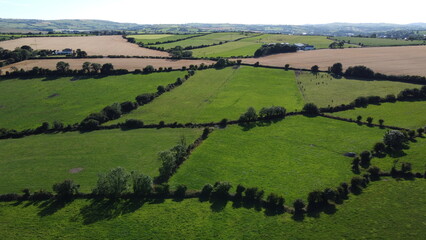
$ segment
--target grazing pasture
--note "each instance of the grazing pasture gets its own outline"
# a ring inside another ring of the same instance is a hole
[[[386,157],[382,158],[373,158],[371,164],[377,166],[385,171],[390,171],[393,166],[395,161],[399,161],[396,165],[396,169],[401,169],[401,165],[404,161],[412,164],[412,172],[417,173],[417,172],[424,173],[426,172],[426,161],[425,157],[426,155],[426,141],[425,136],[421,138],[416,138],[416,141],[409,143],[409,149],[404,149],[402,152],[391,155],[387,155]]]
[[[162,43],[168,41],[174,41],[200,35],[201,34],[182,34],[178,35],[166,34],[144,34],[142,35],[128,35],[127,38],[135,38],[135,41],[139,43],[150,44],[155,44],[158,42]]]
[[[334,78],[330,75],[325,73],[319,73],[315,75],[309,72],[302,72],[296,71],[296,80],[299,84],[298,85],[306,102],[314,102],[318,107],[337,106],[343,104],[348,104],[360,96],[379,96],[384,97],[389,94],[397,95],[402,90],[409,88],[420,88],[421,85],[389,81],[376,81],[360,80],[341,78]]]
[[[341,121],[319,117],[311,118],[300,116],[293,116],[279,122],[251,128],[236,126],[232,126],[213,132],[205,142],[195,150],[185,163],[170,180],[171,185],[185,184],[190,189],[201,189],[204,184],[225,181],[231,182],[235,186],[242,183],[245,187],[257,187],[264,190],[268,194],[272,192],[282,195],[291,202],[299,198],[306,199],[309,192],[316,189],[322,190],[328,187],[337,187],[339,183],[347,181],[354,175],[351,170],[351,159],[343,155],[348,152],[359,152],[372,147],[374,143],[381,140],[384,130],[377,128],[371,128]]]
[[[214,46],[203,48],[193,50],[193,55],[197,57],[222,57],[245,56],[253,56],[255,51],[259,48],[264,44],[273,43],[288,43],[292,44],[297,43],[302,43],[314,45],[317,49],[328,48],[333,41],[329,40],[324,36],[307,36],[295,35],[273,34],[262,34],[264,35],[244,39],[234,42],[226,43],[222,45]]]
[[[188,67],[191,65],[199,65],[202,63],[209,65],[216,62],[208,60],[183,60],[161,59],[152,59],[148,58],[144,59],[140,58],[97,58],[89,59],[55,59],[33,60],[28,60],[9,65],[2,68],[0,70],[3,71],[3,75],[6,71],[12,71],[11,67],[15,67],[18,69],[30,70],[34,67],[38,67],[47,68],[52,70],[56,70],[56,66],[57,62],[62,61],[66,62],[70,64],[70,69],[81,69],[84,62],[89,62],[103,64],[108,63],[112,63],[115,69],[126,69],[130,71],[134,71],[136,69],[144,69],[147,65],[151,65],[155,68],[167,68],[171,67],[174,69],[179,69],[184,66]]]
[[[321,70],[326,70],[335,63],[339,62],[343,64],[344,69],[350,66],[363,65],[368,67],[377,72],[386,74],[403,75],[415,75],[426,76],[426,67],[425,69],[426,56],[424,53],[426,50],[426,46],[405,46],[403,47],[388,47],[366,48],[334,49],[325,49],[321,50],[279,54],[258,58],[243,59],[243,62],[253,64],[258,62],[262,65],[275,66],[282,67],[286,64],[290,64],[291,67],[309,69],[314,65],[318,65]]]
[[[337,208],[335,214],[322,214],[318,217],[307,217],[299,222],[292,220],[290,215],[271,215],[263,211],[258,212],[252,208],[240,207],[233,207],[231,201],[224,205],[214,205],[208,202],[201,202],[197,199],[190,199],[179,202],[168,200],[161,204],[148,202],[134,203],[130,201],[125,202],[113,203],[106,201],[94,202],[86,200],[76,200],[67,204],[53,204],[49,202],[34,203],[30,202],[14,203],[0,203],[0,229],[5,239],[32,239],[36,238],[51,239],[96,239],[115,238],[194,239],[308,239],[420,239],[425,235],[426,231],[421,222],[425,221],[426,203],[423,197],[426,193],[426,180],[419,179],[415,181],[397,181],[391,180],[372,183],[362,194],[357,196],[351,195],[349,200]]]
[[[395,39],[373,38],[350,37],[349,37],[335,37],[333,38],[339,41],[345,41],[346,43],[355,44],[373,47],[390,46],[395,46],[414,45],[424,45],[426,41],[416,40],[411,40]]]
[[[333,115],[346,118],[350,118],[355,119],[359,116],[362,116],[364,120],[368,117],[372,117],[374,123],[378,124],[379,119],[384,120],[384,124],[387,125],[402,127],[411,129],[415,129],[426,126],[426,101],[420,101],[416,102],[404,102],[388,103],[384,103],[380,105],[370,105],[365,108],[355,108],[357,109],[333,113]]]
[[[178,46],[184,47],[195,46],[208,45],[217,44],[221,42],[228,41],[232,41],[241,38],[247,37],[254,34],[250,33],[234,32],[226,32],[222,33],[213,33],[194,38],[189,39],[171,43],[160,44],[154,45],[157,47],[162,47],[165,49],[169,49]]]
[[[42,122],[49,122],[58,121],[68,124],[73,124],[81,121],[91,113],[98,112],[107,106],[116,102],[135,101],[135,97],[143,93],[147,93],[156,92],[159,85],[165,85],[175,82],[178,77],[183,77],[186,72],[176,71],[177,72],[157,73],[147,75],[131,74],[116,76],[111,76],[100,78],[78,78],[64,77],[56,79],[46,79],[42,78],[28,79],[13,79],[0,81],[0,128],[4,128],[21,130],[40,126]]]
[[[117,120],[109,123],[123,122],[126,119],[138,119],[142,120],[146,123],[157,123],[162,120],[168,123],[178,122],[179,123],[186,123],[191,122],[200,123],[213,121],[218,122],[225,118],[229,120],[235,120],[251,106],[255,108],[259,111],[262,107],[269,107],[273,105],[286,107],[288,111],[301,110],[304,104],[302,97],[299,92],[296,85],[293,72],[281,70],[249,67],[241,67],[237,68],[229,67],[221,70],[210,69],[196,72],[197,73],[181,86],[175,89],[171,92],[167,93],[156,99],[151,103],[141,107]]]
[[[16,47],[20,47],[24,45],[27,45],[37,50],[44,49],[57,50],[61,50],[66,48],[70,48],[74,50],[79,49],[86,51],[88,55],[119,55],[142,56],[151,56],[168,57],[169,53],[139,47],[136,44],[128,43],[127,40],[122,38],[122,36],[87,36],[83,37],[44,37],[22,38],[0,42],[0,47],[6,49],[14,50]]]
[[[123,167],[130,171],[135,170],[153,177],[157,176],[161,163],[157,158],[158,152],[166,150],[176,145],[181,136],[185,136],[189,144],[202,134],[200,129],[143,129],[124,131],[116,129],[84,133],[74,132],[55,134],[46,134],[26,137],[21,139],[14,139],[0,140],[0,193],[20,192],[23,188],[28,188],[34,191],[41,189],[51,191],[54,183],[61,182],[66,179],[71,179],[80,184],[82,192],[90,192],[96,183],[98,175],[118,166]]]

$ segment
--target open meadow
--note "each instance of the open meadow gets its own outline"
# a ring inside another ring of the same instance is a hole
[[[416,45],[426,45],[425,41],[417,40],[410,40],[396,39],[374,38],[351,37],[350,37],[333,37],[333,39],[335,39],[339,41],[345,41],[346,43],[362,45],[371,47],[392,46]]]
[[[81,185],[80,189],[84,192],[90,192],[95,186],[99,173],[104,173],[118,166],[123,167],[130,171],[135,170],[153,177],[159,174],[158,169],[162,164],[157,158],[158,153],[169,149],[175,145],[183,135],[189,144],[200,136],[202,131],[198,129],[144,129],[124,131],[118,130],[107,130],[84,133],[75,132],[55,134],[46,134],[16,139],[1,140],[0,151],[0,194],[15,192],[20,193],[22,189],[28,188],[32,191],[43,189],[51,192],[53,184],[70,179]]]
[[[225,118],[229,120],[235,120],[250,107],[253,107],[259,111],[262,107],[279,106],[283,106],[289,111],[301,110],[304,103],[302,97],[297,88],[293,72],[276,69],[271,69],[248,67],[243,66],[238,68],[230,67],[220,70],[212,69],[199,71],[180,87],[169,93],[163,95],[149,104],[141,107],[134,111],[111,123],[123,122],[126,119],[139,119],[147,123],[157,123],[162,120],[168,123],[178,122],[179,123],[186,123],[190,122],[199,123],[215,121],[216,122],[220,121]]]
[[[342,182],[348,181],[354,175],[351,170],[351,164],[352,158],[345,157],[344,153],[353,152],[358,153],[370,148],[376,142],[382,139],[384,130],[377,128],[373,128],[320,117],[312,118],[301,116],[294,116],[275,123],[249,127],[233,126],[213,132],[205,142],[193,152],[191,156],[170,180],[171,187],[180,184],[186,184],[189,189],[201,189],[207,182],[212,184],[218,181],[227,181],[235,185],[241,184],[246,187],[257,187],[266,191],[266,195],[272,192],[285,197],[291,203],[298,198],[306,199],[309,192],[316,189],[322,190],[328,187],[335,187]]]
[[[156,92],[159,85],[165,85],[175,82],[178,77],[183,77],[185,72],[177,71],[172,72],[156,73],[147,75],[135,74],[131,74],[115,76],[109,76],[100,78],[94,77],[62,77],[55,79],[42,78],[28,79],[10,79],[0,81],[0,128],[4,128],[20,130],[38,127],[43,122],[53,123],[53,121],[59,121],[65,124],[72,124],[80,122],[91,113],[98,112],[107,106],[117,102],[120,103],[126,101],[135,101],[135,97],[143,93],[149,93]]]
[[[184,60],[164,59],[140,58],[86,58],[84,59],[54,59],[32,60],[28,60],[5,66],[5,67],[0,68],[4,75],[6,71],[12,72],[14,66],[18,69],[30,70],[34,67],[40,67],[49,69],[56,70],[56,65],[59,61],[63,61],[70,64],[70,69],[81,69],[84,62],[98,63],[102,65],[102,64],[109,63],[113,64],[114,69],[126,69],[130,71],[134,71],[136,69],[142,69],[149,65],[151,65],[157,69],[161,67],[166,68],[181,69],[183,66],[188,67],[191,65],[199,65],[203,63],[207,65],[214,63],[214,61],[206,60],[190,60],[182,59]]]
[[[191,37],[199,36],[201,34],[182,34],[178,35],[168,34],[142,34],[140,35],[129,35],[125,37],[130,38],[134,38],[136,42],[140,43],[149,44],[163,43],[167,41],[174,41]]]
[[[358,97],[378,96],[383,97],[389,94],[393,94],[396,96],[401,91],[407,88],[421,88],[422,85],[398,82],[388,81],[361,80],[341,78],[335,78],[326,73],[313,74],[309,72],[302,72],[296,71],[296,78],[300,90],[306,102],[314,102],[318,107],[337,106],[343,104],[349,104]]]
[[[168,53],[140,47],[129,42],[121,36],[117,35],[115,36],[96,36],[74,37],[47,37],[21,38],[13,40],[3,41],[0,42],[0,47],[6,49],[13,50],[24,45],[27,45],[36,50],[46,49],[51,50],[61,50],[66,48],[70,48],[74,50],[79,49],[86,51],[88,55],[100,55],[104,56],[111,55],[146,56],[155,56],[166,57],[170,55]]]
[[[426,101],[415,101],[413,102],[404,102],[388,103],[384,103],[380,105],[370,105],[365,108],[358,108],[351,110],[333,113],[334,116],[356,119],[358,116],[362,116],[364,120],[369,117],[373,117],[373,122],[378,123],[379,119],[383,119],[385,125],[397,126],[411,129],[415,129],[426,126]]]
[[[295,35],[273,34],[263,34],[263,35],[247,38],[238,41],[225,43],[225,44],[197,49],[192,50],[194,56],[199,57],[224,57],[247,56],[253,56],[256,50],[264,44],[273,43],[291,43],[289,44],[300,43],[309,44],[313,45],[318,49],[328,48],[333,41],[329,40],[324,36],[307,36]]]
[[[424,63],[426,60],[426,56],[424,53],[426,50],[426,46],[406,46],[402,47],[388,47],[366,48],[334,49],[324,49],[320,50],[291,53],[277,54],[259,58],[253,58],[243,59],[243,62],[253,64],[258,62],[262,65],[284,67],[285,64],[290,64],[291,67],[308,69],[317,64],[321,70],[326,70],[335,63],[339,62],[342,63],[344,69],[350,66],[362,65],[366,66],[379,73],[399,75],[415,75],[426,76],[426,69]]]

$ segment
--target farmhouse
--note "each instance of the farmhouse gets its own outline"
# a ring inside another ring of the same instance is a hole
[[[61,51],[57,50],[55,52],[56,55],[71,55],[73,54],[73,50],[69,48],[66,48]]]

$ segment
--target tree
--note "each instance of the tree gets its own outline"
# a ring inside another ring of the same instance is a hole
[[[57,193],[58,198],[69,198],[78,193],[78,192],[80,185],[75,184],[73,181],[74,180],[65,180],[65,181],[61,183],[57,183],[53,185],[53,191]]]
[[[151,65],[147,65],[144,69],[143,67],[143,72],[144,74],[148,74],[154,72],[155,70],[155,68]]]
[[[169,151],[163,151],[158,154],[158,157],[162,164],[163,165],[159,168],[160,176],[166,179],[167,179],[173,174],[175,170],[177,165],[176,162],[176,156],[173,152]]]
[[[125,128],[131,129],[142,128],[144,125],[143,121],[135,119],[127,119],[124,124]]]
[[[357,122],[361,122],[362,118],[362,116],[358,115],[357,118]]]
[[[316,74],[317,73],[319,72],[319,66],[317,65],[315,65],[311,67],[311,72]]]
[[[296,199],[293,204],[293,206],[295,210],[296,214],[297,213],[303,212],[303,208],[304,209],[306,205],[302,199]]]
[[[206,197],[210,197],[210,195],[213,190],[213,186],[211,184],[208,184],[204,185],[201,192],[201,196]]]
[[[307,115],[318,115],[320,112],[317,106],[313,103],[308,103],[306,104],[305,104],[302,110],[303,113]]]
[[[384,120],[383,119],[379,119],[379,125],[382,126],[383,126],[384,122]]]
[[[373,149],[375,153],[379,154],[383,153],[386,149],[386,147],[384,143],[382,142],[378,142],[374,145]]]
[[[82,49],[77,49],[76,52],[76,57],[79,58],[83,58],[87,57],[87,53],[86,52],[81,50]]]
[[[129,101],[125,101],[127,102],[124,102],[120,104],[120,108],[123,113],[127,113],[132,111],[138,107],[138,104],[134,102]]]
[[[420,137],[424,135],[423,134],[425,131],[425,129],[423,128],[419,128],[418,127],[417,132]]]
[[[314,190],[308,194],[308,203],[310,208],[315,208],[323,204],[324,202],[324,196],[322,191],[318,190]]]
[[[152,193],[153,187],[153,182],[152,178],[144,174],[133,171],[131,174],[133,183],[133,192],[137,195],[143,196],[147,196]]]
[[[223,198],[227,198],[229,195],[229,191],[232,187],[232,185],[228,182],[216,182],[214,186],[213,193],[215,197]]]
[[[141,104],[141,106],[150,102],[155,98],[155,94],[150,93],[147,93],[139,95],[136,97],[136,101],[137,101],[140,106]]]
[[[160,93],[160,94],[165,92],[166,90],[164,86],[161,85],[157,87],[157,92]]]
[[[330,72],[335,75],[338,76],[343,74],[343,68],[341,63],[335,63],[335,65],[334,63],[330,69]]]
[[[226,67],[227,63],[227,60],[222,58],[221,58],[215,63],[214,67],[217,69],[221,69],[225,67]]]
[[[93,191],[94,194],[111,198],[118,198],[121,194],[129,189],[129,180],[131,176],[124,168],[118,167],[111,170],[105,174],[100,174],[95,188]]]
[[[100,71],[101,67],[101,65],[97,63],[91,63],[90,67],[91,67],[93,73],[98,73]]]
[[[185,196],[185,194],[187,190],[187,186],[182,184],[181,184],[177,186],[175,191],[174,196],[177,198],[184,198]]]
[[[115,103],[110,106],[105,107],[102,111],[109,120],[112,120],[120,118],[122,113],[121,109],[121,105],[119,103]]]
[[[383,141],[385,145],[389,147],[397,150],[402,148],[407,139],[403,133],[397,130],[388,130],[384,135]]]
[[[365,166],[369,165],[372,157],[371,158],[371,153],[368,151],[363,151],[360,155],[360,164],[364,166]]]
[[[373,118],[371,117],[367,117],[367,121],[369,125],[371,125],[373,120]]]
[[[92,63],[88,62],[84,62],[82,66],[82,69],[84,73],[89,73],[90,71],[90,64]]]
[[[247,113],[242,114],[239,119],[241,121],[252,121],[257,119],[257,117],[258,117],[256,112],[254,108],[253,107],[249,107],[247,111],[245,112]]]
[[[107,74],[111,73],[114,69],[113,65],[110,63],[106,63],[102,65],[101,69],[101,73],[103,74]]]
[[[60,73],[64,73],[68,72],[70,66],[69,63],[68,63],[61,61],[57,63],[56,66],[56,70]]]

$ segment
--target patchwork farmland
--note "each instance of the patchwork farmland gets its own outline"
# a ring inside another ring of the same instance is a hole
[[[391,44],[372,40],[364,45],[381,46],[365,48],[346,43],[340,47],[349,49],[328,49],[335,41],[324,36],[274,34],[247,31],[219,32],[190,31],[180,34],[157,29],[149,33],[137,34],[134,30],[123,36],[28,37],[0,42],[0,48],[22,52],[26,49],[48,49],[79,48],[99,58],[80,58],[71,56],[46,60],[35,51],[24,61],[9,64],[8,59],[3,59],[0,80],[0,232],[5,239],[286,239],[421,239],[426,234],[425,169],[426,93],[425,46],[383,47]],[[277,46],[282,43],[315,45],[316,50],[280,53],[253,59],[254,52],[263,46]],[[348,66],[364,65],[379,73],[416,76],[350,76],[344,73]],[[343,69],[326,71],[337,62],[343,63]],[[98,70],[91,65],[83,66],[85,62],[99,63]],[[320,72],[310,68],[318,65]],[[400,39],[396,45],[406,45]]]

